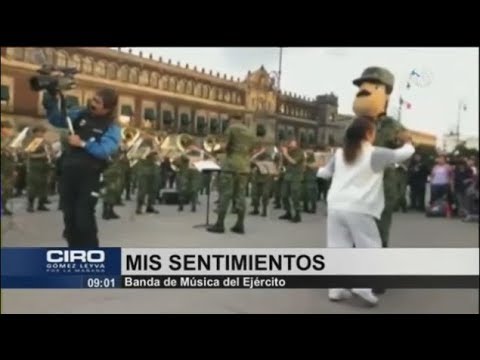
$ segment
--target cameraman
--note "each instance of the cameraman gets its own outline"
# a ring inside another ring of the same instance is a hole
[[[62,179],[61,194],[65,228],[63,234],[70,248],[99,247],[95,214],[95,208],[99,195],[100,175],[107,165],[109,157],[118,151],[121,139],[120,127],[115,123],[115,117],[118,100],[118,94],[112,89],[107,88],[98,90],[87,108],[73,108],[68,110],[67,114],[71,120],[75,135],[68,135],[68,146],[63,156],[62,163]],[[58,105],[58,94],[48,91],[44,93],[43,105],[46,110],[49,122],[56,127],[67,127],[67,122]]]

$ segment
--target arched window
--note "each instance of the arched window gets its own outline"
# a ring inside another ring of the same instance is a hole
[[[220,130],[219,127],[218,119],[216,118],[211,118],[210,121],[210,133],[213,134],[218,134],[219,130]]]
[[[139,84],[144,86],[148,86],[149,82],[149,75],[148,71],[144,70],[142,70],[140,74],[139,83]]]
[[[56,65],[60,67],[66,67],[67,65],[68,54],[64,51],[58,51],[56,54]]]
[[[109,63],[107,66],[107,78],[111,80],[115,80],[117,77],[117,67],[115,63]]]
[[[262,124],[258,124],[256,128],[256,136],[259,137],[264,137],[266,134],[266,130],[264,125]]]
[[[186,94],[191,95],[193,91],[193,86],[192,81],[188,81],[186,85]]]
[[[119,70],[119,74],[118,78],[123,82],[127,82],[128,80],[128,78],[129,70],[127,65],[123,65]]]
[[[283,141],[286,140],[286,136],[285,129],[281,128],[278,130],[277,137],[279,141]]]
[[[174,78],[173,76],[169,78],[169,88],[168,86],[169,91],[174,92],[175,92],[176,88],[176,81],[175,76]]]
[[[105,77],[106,75],[106,63],[103,61],[101,60],[95,63],[95,76],[101,77]]]
[[[79,71],[81,71],[82,67],[82,61],[80,55],[76,54],[75,54],[69,58],[68,61],[68,66],[70,67],[74,67]]]
[[[159,74],[155,72],[152,72],[150,76],[150,86],[154,88],[158,88],[159,82]]]
[[[93,62],[92,58],[88,57],[87,57],[83,59],[82,64],[82,72],[86,73],[87,74],[91,74],[93,71]]]
[[[129,82],[135,84],[137,84],[139,79],[139,73],[137,68],[131,68],[129,74]]]

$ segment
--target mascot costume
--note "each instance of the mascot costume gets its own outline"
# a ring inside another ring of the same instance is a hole
[[[366,116],[375,120],[377,127],[376,139],[374,145],[394,149],[400,147],[403,143],[402,139],[406,137],[406,129],[397,121],[386,115],[388,104],[394,85],[394,76],[389,70],[379,67],[370,67],[364,70],[360,78],[354,80],[353,82],[359,89],[353,104],[353,110],[356,116]],[[392,214],[402,195],[405,196],[401,189],[404,181],[394,167],[385,169],[384,174],[384,183],[385,207],[380,219],[377,223],[382,242],[382,247],[388,247],[390,229],[392,221]],[[378,293],[384,292],[379,289]]]

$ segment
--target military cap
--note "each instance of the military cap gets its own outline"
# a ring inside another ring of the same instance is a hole
[[[353,80],[353,85],[360,86],[362,82],[371,81],[378,82],[392,89],[394,85],[394,76],[388,69],[380,67],[367,67],[363,72],[360,78]]]
[[[13,128],[13,124],[8,120],[2,120],[1,123],[1,128],[6,128],[11,129]]]

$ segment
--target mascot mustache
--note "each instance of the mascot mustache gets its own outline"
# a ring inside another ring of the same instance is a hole
[[[360,97],[364,97],[369,96],[372,94],[368,91],[369,90],[363,89],[359,91],[356,96],[357,98]]]

